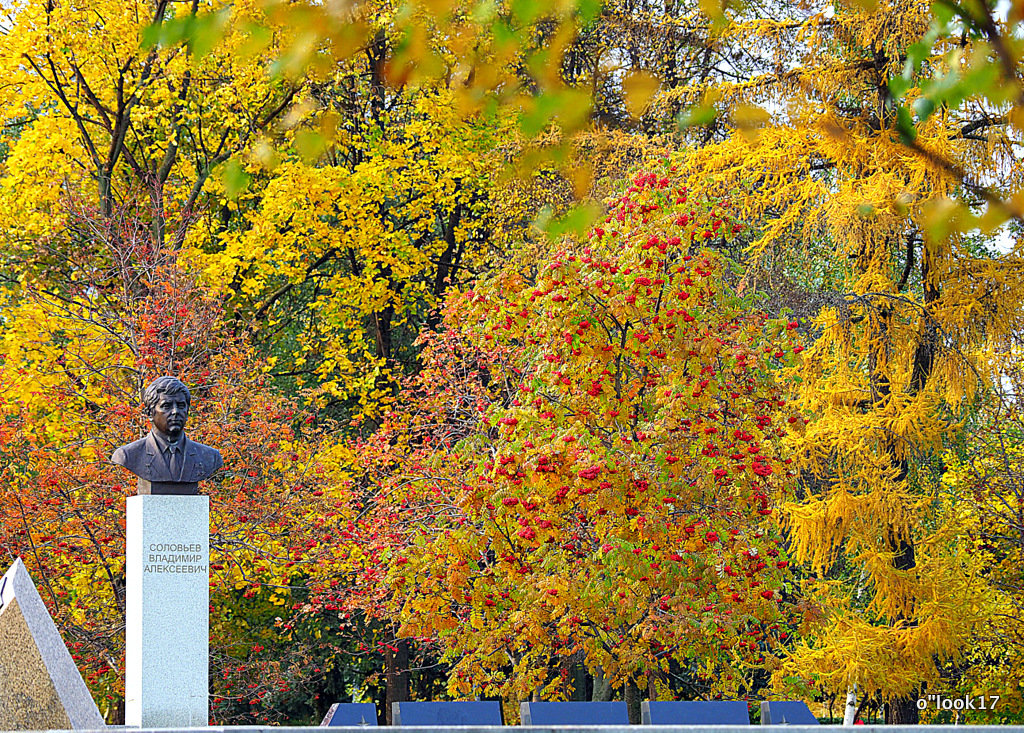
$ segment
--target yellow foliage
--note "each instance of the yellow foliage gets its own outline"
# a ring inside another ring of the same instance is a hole
[[[679,156],[692,192],[732,196],[733,209],[752,229],[746,240],[750,265],[744,287],[782,293],[781,304],[795,307],[813,341],[799,370],[792,371],[797,403],[808,424],[788,438],[805,478],[805,497],[786,506],[793,556],[814,572],[806,589],[810,601],[827,611],[820,623],[810,625],[783,673],[820,681],[825,691],[844,694],[852,684],[883,699],[909,698],[925,684],[939,681],[943,663],[956,663],[995,617],[998,603],[988,600],[977,557],[968,551],[959,510],[941,498],[930,470],[964,426],[973,401],[1003,378],[994,352],[1024,326],[1020,297],[1024,267],[1019,252],[999,253],[964,232],[977,222],[955,199],[966,177],[981,177],[1008,191],[1022,179],[1022,166],[1003,152],[1013,142],[998,125],[984,138],[960,133],[967,110],[940,109],[916,122],[912,147],[887,97],[889,79],[903,75],[906,49],[924,35],[933,20],[928,3],[911,0],[873,3],[834,3],[828,12],[796,5],[780,20],[746,17],[753,9],[738,9],[722,37],[750,48],[775,65],[774,72],[714,89],[680,87],[660,100],[692,102],[711,95],[720,113],[730,112],[736,134]],[[931,55],[927,62],[940,71],[958,59]],[[801,297],[824,290],[818,307],[807,307]],[[979,67],[981,60],[965,50],[962,63]],[[771,119],[751,111],[754,107],[770,110]]]

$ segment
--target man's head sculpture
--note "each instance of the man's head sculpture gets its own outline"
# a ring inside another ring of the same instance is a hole
[[[151,414],[153,409],[161,397],[165,395],[180,395],[187,404],[191,405],[191,394],[186,385],[176,377],[168,376],[162,376],[155,379],[144,389],[143,402],[147,410]]]
[[[221,467],[222,460],[218,450],[187,439],[184,432],[191,404],[191,395],[186,385],[175,377],[162,376],[150,383],[143,392],[143,402],[152,427],[148,435],[117,449],[111,457],[111,461],[126,468],[138,477],[139,494],[198,494],[198,482],[204,480]]]
[[[147,386],[144,392],[143,399],[147,415],[154,429],[172,441],[176,441],[184,429],[191,403],[191,395],[186,385],[175,377],[163,376],[156,379]]]

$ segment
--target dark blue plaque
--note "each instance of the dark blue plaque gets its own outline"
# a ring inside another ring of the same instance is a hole
[[[641,706],[642,723],[659,725],[750,725],[747,703],[740,701],[642,701]]]
[[[343,726],[352,727],[377,726],[377,715],[374,703],[336,703],[329,709],[320,726]]]
[[[524,702],[519,706],[523,725],[544,726],[569,725],[575,726],[594,725],[629,725],[628,708],[624,701],[612,701],[608,702]]]
[[[767,725],[820,725],[818,721],[811,712],[804,701],[763,701],[761,705],[761,712],[762,724]]]
[[[392,723],[397,726],[502,726],[501,703],[497,701],[448,701],[446,702],[392,702]]]

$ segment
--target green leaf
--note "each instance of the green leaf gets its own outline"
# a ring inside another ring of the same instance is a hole
[[[603,4],[602,0],[577,0],[576,9],[581,21],[583,25],[588,25],[596,19],[602,10]]]
[[[140,45],[144,50],[148,50],[157,46],[160,42],[163,27],[164,23],[153,23],[145,28],[141,34]]]
[[[898,100],[902,98],[906,92],[912,85],[912,81],[908,78],[901,76],[899,77],[891,77],[888,82],[888,88],[893,98]]]
[[[510,8],[512,15],[520,25],[529,25],[538,17],[545,4],[536,0],[512,0],[510,4]]]
[[[600,214],[600,207],[593,204],[581,204],[572,208],[562,216],[556,219],[550,219],[545,222],[547,234],[553,239],[568,233],[581,234],[586,230],[596,221]]]
[[[925,121],[933,112],[936,106],[934,102],[927,97],[921,97],[914,101],[913,108],[918,117],[919,121]]]
[[[910,112],[907,107],[901,105],[897,108],[896,123],[896,127],[901,139],[904,143],[909,145],[916,140],[917,134]]]
[[[1016,97],[1016,88],[1011,84],[1002,86],[999,66],[995,63],[983,63],[978,65],[968,74],[964,78],[962,83],[956,90],[960,95],[956,103],[957,107],[967,96],[984,95],[997,104],[1008,101],[1003,92],[1011,92],[1011,97]]]
[[[223,38],[224,30],[229,17],[227,8],[214,13],[210,13],[194,17],[191,26],[186,28],[188,38],[189,50],[195,58],[202,58],[209,54]]]
[[[190,53],[197,58],[201,58],[209,53],[223,37],[225,27],[229,18],[229,9],[223,9],[215,13],[208,13],[196,16],[190,14],[155,23],[147,27],[142,33],[141,44],[143,48],[170,47],[183,43],[187,44]]]
[[[491,25],[491,30],[496,46],[500,48],[508,45],[518,46],[518,36],[517,32],[506,19],[499,18]]]
[[[936,20],[944,26],[948,25],[954,15],[954,10],[951,3],[946,0],[938,0],[932,3],[931,10]]]
[[[911,45],[907,50],[907,54],[904,73],[906,74],[906,69],[916,70],[922,61],[930,55],[931,49],[931,44],[921,41]]]
[[[957,71],[952,71],[946,74],[926,80],[921,85],[922,92],[938,102],[944,101],[949,93],[960,81],[959,75]]]
[[[689,127],[706,125],[714,121],[717,115],[717,111],[713,105],[703,105],[689,108],[680,113],[677,121],[678,125],[681,129]]]
[[[231,159],[224,164],[221,173],[221,179],[227,196],[231,199],[235,199],[246,190],[251,180],[251,176],[247,173],[237,159]]]

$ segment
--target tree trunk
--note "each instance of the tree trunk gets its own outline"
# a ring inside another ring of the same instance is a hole
[[[376,351],[376,355],[381,358],[385,359],[390,366],[393,354],[392,341],[392,321],[395,311],[394,306],[389,304],[379,311],[373,314],[373,323],[375,331]]]
[[[853,726],[856,717],[857,707],[857,685],[855,684],[848,688],[844,713],[843,726]]]
[[[628,711],[629,723],[633,725],[637,725],[641,723],[641,695],[639,687],[634,680],[630,679],[625,685],[624,696]]]
[[[885,705],[885,721],[886,725],[915,725],[919,723],[919,712],[914,698],[908,697],[904,698],[896,698]]]
[[[940,293],[932,275],[932,256],[929,248],[926,244],[922,249],[921,274],[924,298],[924,308],[922,314],[921,333],[912,358],[912,370],[908,391],[910,395],[916,395],[924,390],[934,368],[939,335],[938,329],[931,311],[931,306],[939,300]],[[919,724],[919,711],[916,704],[916,694],[891,700],[885,707],[886,725]],[[893,564],[897,570],[910,571],[916,567],[916,553],[912,538],[907,536],[897,538],[893,529],[889,543],[895,554]],[[908,459],[894,460],[898,479],[903,482],[908,478],[910,465]]]
[[[113,719],[107,722],[110,725],[116,725],[120,726],[125,724],[125,701],[122,697],[119,701],[113,712]]]
[[[601,667],[597,667],[594,673],[593,701],[611,701],[613,690]]]
[[[384,31],[380,29],[376,34],[366,50],[371,77],[370,102],[371,113],[376,124],[382,129],[384,128],[384,113],[386,104],[385,93],[387,82],[385,71],[386,63],[389,49],[387,36]]]
[[[574,663],[571,668],[571,675],[573,683],[573,693],[570,700],[577,701],[587,701],[587,679],[586,667],[581,663]]]
[[[392,718],[393,702],[409,701],[409,652],[406,640],[399,639],[394,642],[395,652],[386,647],[385,654],[386,702],[385,717],[388,725],[393,725]]]
[[[656,667],[654,667],[648,671],[648,699],[651,701],[659,700],[659,690],[658,685],[659,681],[664,681],[665,676],[661,669]]]

